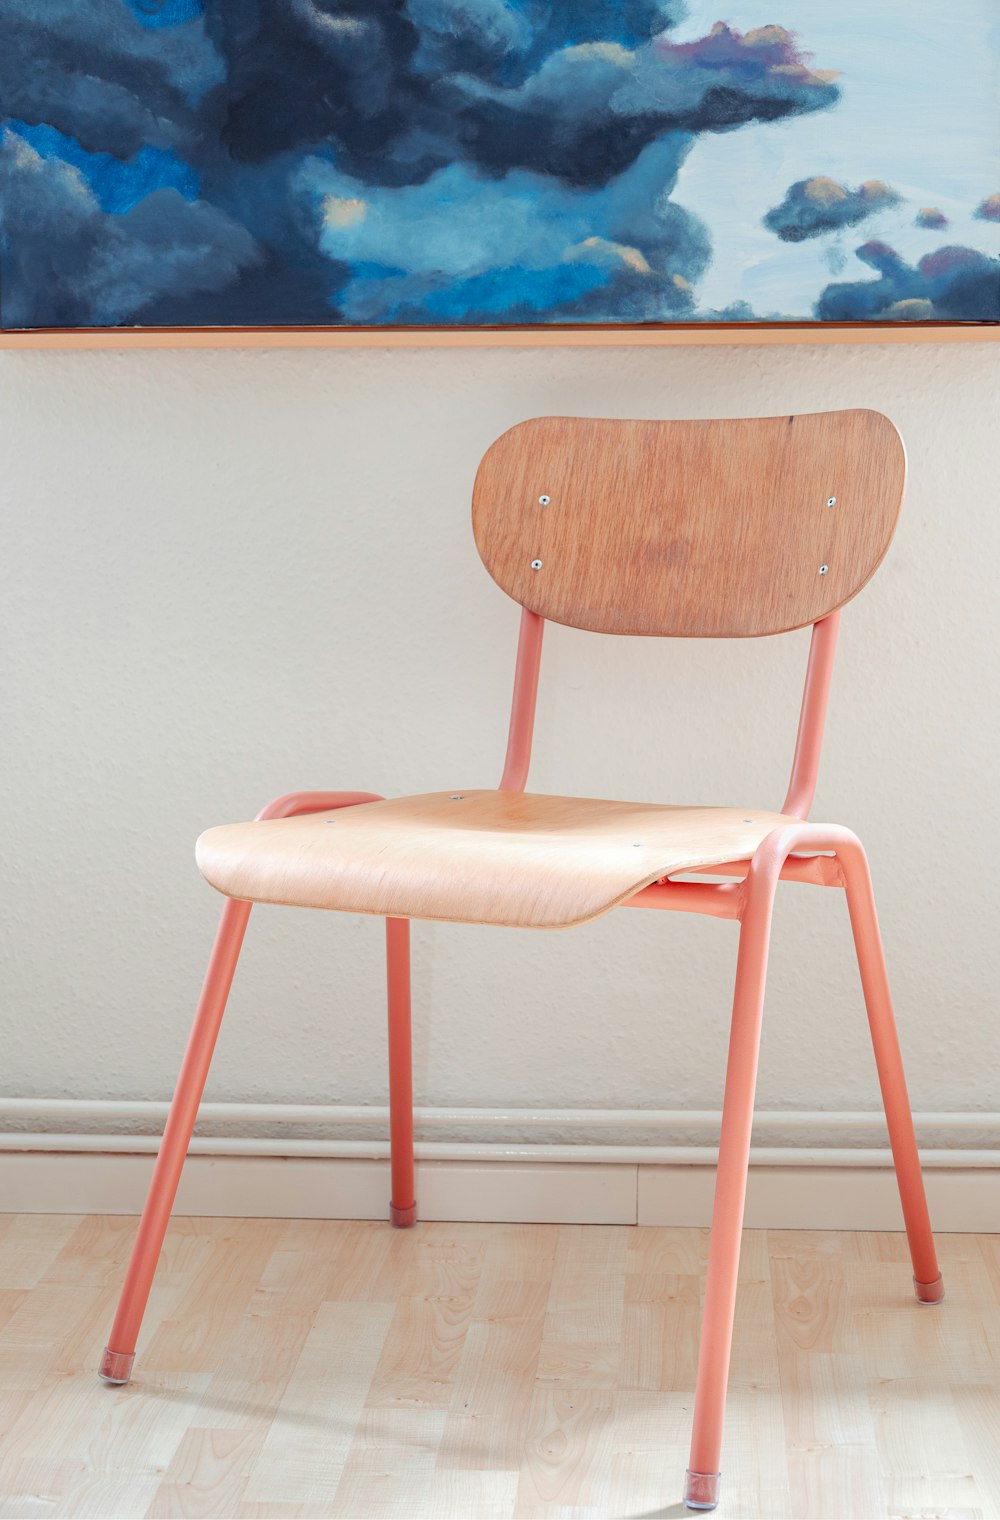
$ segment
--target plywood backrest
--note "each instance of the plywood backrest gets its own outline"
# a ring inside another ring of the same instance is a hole
[[[890,419],[872,410],[850,410],[819,414],[741,420],[653,421],[547,417],[522,422],[501,436],[483,456],[474,487],[473,524],[478,549],[491,576],[517,602],[546,618],[583,629],[616,634],[737,637],[777,633],[815,622],[851,599],[872,576],[891,542],[902,498],[906,465],[902,442]]]

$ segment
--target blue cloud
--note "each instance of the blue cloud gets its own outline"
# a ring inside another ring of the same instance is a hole
[[[129,8],[139,24],[149,29],[158,29],[175,26],[202,16],[205,8],[203,0],[127,0]]]
[[[816,316],[827,321],[877,320],[917,321],[921,320],[1000,321],[1000,260],[961,246],[946,246],[923,257],[916,266],[911,266],[892,248],[878,241],[866,243],[856,250],[857,257],[877,272],[879,279],[828,285],[816,303]]]
[[[3,248],[3,317],[8,327],[113,325],[134,319],[150,302],[191,290],[201,292],[223,289],[245,268],[261,260],[261,253],[247,230],[213,206],[187,200],[174,188],[158,188],[121,216],[106,213],[79,169],[59,159],[46,161],[24,140],[8,129],[0,137],[0,244]]]
[[[867,181],[854,191],[825,176],[816,176],[790,185],[781,204],[767,212],[762,219],[763,225],[787,242],[797,242],[821,236],[848,226],[856,225],[879,212],[899,204],[901,197],[887,185],[877,180]]]
[[[74,140],[50,126],[42,125],[33,126],[15,119],[8,123],[11,130],[34,149],[44,160],[57,160],[79,169],[103,210],[115,213],[125,212],[155,189],[174,188],[187,200],[197,199],[199,178],[193,169],[174,154],[162,149],[145,146],[129,160],[121,160],[109,154],[90,153]]]
[[[494,180],[460,163],[439,171],[422,185],[397,188],[365,185],[319,160],[307,160],[298,179],[299,192],[313,205],[321,221],[320,246],[351,273],[336,298],[347,322],[421,322],[525,319],[528,311],[565,319],[599,308],[629,312],[623,320],[648,320],[652,313],[682,313],[691,309],[693,286],[707,265],[710,249],[702,223],[668,199],[689,142],[683,136],[654,143],[628,172],[604,188],[581,192],[521,169]]]

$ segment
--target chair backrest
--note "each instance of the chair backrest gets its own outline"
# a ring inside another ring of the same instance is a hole
[[[856,595],[876,570],[892,539],[904,489],[906,451],[890,419],[872,410],[846,410],[828,413],[740,420],[654,421],[548,417],[529,420],[509,429],[487,451],[478,470],[473,497],[473,527],[480,554],[492,578],[523,607],[553,621],[597,632],[639,635],[735,637],[775,634],[821,620]]]

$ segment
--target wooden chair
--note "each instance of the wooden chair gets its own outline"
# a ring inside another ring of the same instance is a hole
[[[258,902],[376,914],[386,918],[389,1016],[392,1220],[401,1227],[414,1222],[408,930],[410,918],[553,929],[582,924],[618,906],[680,910],[739,920],[740,935],[686,1501],[695,1510],[718,1502],[720,1455],[772,906],[779,880],[807,882],[846,890],[919,1301],[934,1304],[944,1296],[926,1204],[865,852],[846,828],[809,823],[840,612],[879,567],[895,528],[904,485],[905,455],[894,425],[877,412],[852,411],[746,420],[645,421],[539,418],[512,427],[484,455],[474,488],[473,519],[478,549],[491,575],[523,608],[506,761],[499,788],[384,799],[365,793],[292,793],[268,805],[255,821],[210,829],[197,843],[198,863],[207,880],[227,898],[100,1377],[111,1384],[129,1381],[141,1321],[252,904]],[[745,807],[670,806],[535,795],[526,789],[544,619],[601,633],[687,637],[757,637],[814,625],[791,781],[780,813]],[[732,879],[716,882],[675,879],[700,873]]]

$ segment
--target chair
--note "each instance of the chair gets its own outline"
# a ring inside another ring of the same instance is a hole
[[[142,1317],[252,904],[258,902],[376,914],[387,920],[392,1220],[399,1227],[415,1219],[410,1031],[409,920],[413,918],[552,929],[581,924],[619,906],[687,911],[740,921],[739,946],[686,1497],[690,1509],[715,1508],[772,906],[778,881],[809,882],[846,891],[919,1302],[938,1303],[944,1292],[929,1221],[865,852],[847,828],[807,822],[817,776],[840,608],[861,590],[881,562],[895,529],[906,474],[903,445],[890,420],[871,410],[744,420],[628,421],[548,417],[523,422],[498,438],[480,464],[473,497],[474,533],[485,567],[522,610],[506,762],[497,790],[461,790],[385,800],[368,793],[291,793],[269,804],[254,821],[210,829],[197,843],[203,875],[227,899],[100,1376],[111,1385],[129,1381]],[[686,637],[756,637],[814,626],[789,789],[779,813],[748,807],[669,806],[530,794],[526,789],[543,628],[546,619],[602,633]]]

